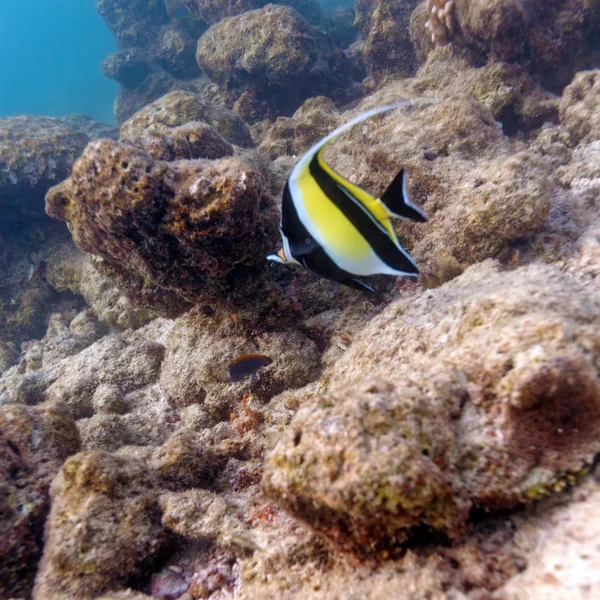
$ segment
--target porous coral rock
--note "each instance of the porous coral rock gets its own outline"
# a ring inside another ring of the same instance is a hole
[[[49,509],[48,490],[51,481],[65,459],[79,450],[80,444],[78,433],[73,420],[65,407],[55,404],[47,404],[34,407],[20,405],[0,406],[0,524],[2,531],[0,538],[0,596],[4,598],[28,596],[31,591],[37,563],[42,549],[40,534]]]
[[[248,529],[244,524],[235,507],[222,496],[208,490],[192,489],[184,492],[163,494],[160,498],[160,502],[163,513],[162,523],[176,533],[182,535],[191,540],[213,541],[225,546],[230,545],[244,535],[248,536]]]
[[[126,340],[113,335],[102,339],[79,353],[75,359],[59,365],[59,377],[46,391],[46,398],[54,400],[62,400],[70,409],[76,418],[88,417],[93,414],[93,397],[100,384],[117,384],[124,394],[157,380],[164,354],[164,347],[160,344],[139,337],[133,340]],[[100,370],[95,366],[99,361],[105,363],[105,368]]]
[[[234,112],[209,100],[204,100],[197,95],[190,92],[178,90],[165,95],[145,107],[130,117],[121,127],[120,133],[122,138],[132,139],[141,136],[143,132],[151,132],[155,131],[169,135],[173,129],[192,122],[202,122],[212,126],[229,142],[241,147],[250,147],[254,144],[246,123]]]
[[[588,483],[575,493],[568,503],[551,507],[542,507],[527,514],[513,517],[516,525],[515,545],[523,554],[528,566],[526,570],[511,579],[494,593],[493,600],[584,600],[593,596],[600,585],[599,573],[595,567],[600,561],[600,549],[597,544],[600,521],[600,487],[596,480]]]
[[[160,27],[168,23],[169,19],[164,2],[160,0],[133,0],[124,4],[118,0],[95,0],[97,10],[113,33],[121,48],[138,47],[143,47],[147,42],[148,37],[156,36]]]
[[[329,36],[312,26],[292,8],[286,6],[268,5],[261,9],[249,11],[240,16],[227,18],[210,28],[199,40],[196,56],[198,63],[208,76],[228,92],[230,105],[237,101],[236,110],[251,124],[263,119],[292,113],[309,97],[322,94],[338,101],[350,100],[352,90],[349,74],[349,64],[343,52],[337,48]]]
[[[58,292],[71,292],[82,296],[100,321],[119,330],[139,328],[151,319],[149,312],[132,305],[110,278],[100,272],[97,267],[98,263],[91,255],[80,252],[76,247],[62,244],[54,246],[50,252],[45,275],[48,282]]]
[[[405,538],[409,527],[421,523],[453,534],[466,524],[470,505],[488,510],[517,506],[576,483],[600,450],[600,390],[594,359],[598,353],[598,302],[579,283],[547,267],[532,266],[509,273],[495,273],[491,265],[470,268],[450,285],[393,303],[367,327],[331,370],[328,392],[302,405],[289,429],[268,459],[262,486],[268,494],[346,547],[387,546]],[[398,460],[389,461],[390,451]]]
[[[18,355],[14,344],[9,342],[0,341],[0,374],[1,374],[16,363]]]
[[[92,597],[113,590],[123,589],[130,578],[139,573],[144,565],[149,565],[166,546],[170,536],[161,524],[158,493],[146,468],[139,460],[112,455],[105,452],[93,451],[78,454],[66,461],[51,488],[52,508],[46,525],[44,554],[36,580],[34,596],[40,600],[61,597]]]
[[[131,142],[149,153],[151,157],[157,160],[163,160],[172,161],[182,159],[216,159],[234,155],[233,146],[228,142],[210,125],[200,122],[193,122],[171,129],[167,135],[155,130],[147,131]]]
[[[110,55],[103,60],[101,67],[104,76],[114,80],[128,88],[134,89],[138,87],[150,73],[153,69],[147,52],[139,48],[127,48],[116,52]]]
[[[570,85],[566,87],[563,93],[560,105],[560,121],[563,126],[571,135],[575,143],[596,140],[600,140],[600,112],[598,108],[600,101],[600,70],[578,72]]]
[[[47,194],[48,214],[67,221],[75,241],[80,248],[102,257],[109,270],[134,276],[133,292],[149,283],[175,293],[188,300],[200,301],[225,295],[248,297],[260,283],[256,278],[265,265],[264,258],[275,246],[278,216],[261,174],[241,159],[223,159],[214,162],[184,161],[169,163],[154,160],[147,154],[126,143],[101,141],[91,143],[73,169],[72,176]]]
[[[176,432],[148,458],[149,468],[156,474],[157,478],[163,487],[176,490],[199,487],[202,483],[206,483],[218,469],[220,461],[211,448],[201,443],[194,431],[189,429],[183,429]]]
[[[121,86],[115,100],[114,111],[116,123],[120,126],[133,115],[154,101],[171,92],[176,91],[198,92],[206,83],[205,79],[201,77],[194,80],[180,81],[162,69],[156,69],[149,73],[137,87],[132,89]]]

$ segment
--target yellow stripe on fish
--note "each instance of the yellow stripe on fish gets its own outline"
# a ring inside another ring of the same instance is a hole
[[[356,277],[379,274],[400,275],[418,275],[418,267],[400,245],[390,221],[391,215],[425,223],[427,218],[421,209],[412,203],[408,191],[405,170],[400,172],[379,200],[333,170],[323,159],[322,151],[333,139],[357,124],[371,117],[413,103],[410,101],[370,110],[338,128],[316,144],[302,156],[292,171],[284,188],[280,229],[283,248],[276,254],[270,255],[267,259],[282,263],[298,263],[318,276],[360,289],[374,291]]]

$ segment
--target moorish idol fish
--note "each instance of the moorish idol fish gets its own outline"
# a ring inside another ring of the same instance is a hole
[[[324,160],[322,155],[326,146],[340,134],[371,117],[413,103],[409,101],[369,110],[338,128],[310,148],[296,164],[287,181],[283,193],[280,228],[282,247],[276,254],[269,255],[267,259],[284,264],[299,264],[317,276],[358,289],[373,292],[372,288],[357,278],[378,274],[417,276],[419,271],[414,261],[401,246],[390,222],[390,216],[421,222],[428,220],[424,212],[410,200],[406,172],[402,169],[378,200],[334,171]]]

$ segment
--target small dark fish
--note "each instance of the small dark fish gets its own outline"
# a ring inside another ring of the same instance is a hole
[[[259,369],[272,363],[272,359],[267,356],[255,353],[248,353],[238,357],[229,363],[228,368],[230,380],[233,382],[239,382],[249,377],[254,380]]]

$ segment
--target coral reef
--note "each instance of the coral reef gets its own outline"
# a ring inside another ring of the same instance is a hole
[[[433,41],[444,44],[450,41],[469,50],[474,61],[485,59],[513,62],[524,65],[546,88],[558,92],[571,80],[577,69],[581,67],[587,46],[586,27],[591,16],[581,0],[553,0],[549,2],[534,0],[427,0],[426,5],[428,16],[423,34],[431,36]]]
[[[331,391],[303,405],[268,460],[262,485],[267,493],[343,546],[365,550],[382,550],[405,539],[412,527],[422,524],[456,537],[466,523],[471,506],[486,510],[513,507],[575,482],[591,465],[600,448],[600,387],[592,356],[599,331],[598,306],[581,285],[550,268],[530,267],[506,274],[493,273],[493,266],[482,264],[447,285],[418,299],[402,300],[393,303],[362,332],[360,338],[334,366],[328,384]]]
[[[161,525],[157,494],[152,485],[151,477],[141,461],[112,455],[96,451],[78,454],[66,461],[51,488],[52,507],[48,520],[45,536],[46,548],[35,585],[34,596],[41,599],[67,595],[73,597],[93,597],[123,585],[138,571],[164,550],[169,540],[169,535]]]
[[[589,598],[597,586],[598,458],[600,451],[600,132],[598,104],[598,6],[581,0],[402,0],[361,0],[354,10],[299,0],[278,7],[259,0],[95,1],[117,41],[118,51],[103,62],[103,73],[122,84],[115,108],[120,131],[81,116],[0,119],[0,208],[13,220],[0,224],[0,597],[135,599],[388,598],[391,590],[414,599],[513,600],[520,598]],[[264,260],[279,245],[277,201],[297,157],[327,133],[365,110],[409,99],[402,107],[365,121],[328,145],[323,156],[330,166],[377,197],[404,168],[411,197],[431,218],[423,227],[394,219],[397,236],[422,268],[419,280],[375,276],[370,296]],[[260,369],[237,370],[251,354],[265,357]]]
[[[152,103],[130,117],[121,127],[121,137],[131,139],[141,136],[143,132],[156,132],[168,134],[175,128],[193,122],[202,122],[214,127],[228,142],[247,149],[253,145],[251,134],[245,122],[234,112],[218,104],[204,100],[191,92],[175,91],[164,96]]]
[[[252,124],[264,118],[293,113],[308,97],[320,94],[326,95],[337,101],[351,100],[353,89],[349,74],[349,64],[343,52],[337,48],[330,37],[312,26],[295,10],[286,6],[268,5],[261,9],[249,11],[239,16],[227,18],[212,26],[199,40],[196,55],[197,62],[206,74],[222,88],[228,92],[228,101],[246,121]],[[288,92],[293,86],[294,94]]]
[[[68,457],[78,451],[80,446],[79,437],[75,423],[64,406],[46,403],[33,408],[17,404],[0,407],[0,523],[2,530],[0,541],[0,596],[4,598],[23,596],[30,590],[42,548],[40,532],[49,509],[48,490],[51,480]]]
[[[285,155],[300,155],[307,150],[315,143],[337,127],[339,123],[339,119],[335,105],[330,99],[321,96],[309,99],[290,117],[279,117],[265,134],[259,145],[259,149],[264,152],[272,159]]]
[[[600,140],[600,115],[597,108],[600,97],[600,70],[579,72],[570,84],[564,91],[560,105],[560,121],[571,136],[575,143],[586,141]]]
[[[187,300],[203,301],[225,294],[235,297],[249,297],[259,286],[258,274],[264,267],[264,258],[276,243],[277,214],[261,174],[241,158],[225,158],[214,162],[184,161],[169,163],[153,160],[150,155],[129,145],[106,140],[91,143],[74,166],[71,177],[48,193],[46,202],[48,214],[67,221],[76,243],[83,250],[100,256],[114,272],[132,274],[140,286],[171,290]]]
[[[103,61],[102,68],[104,75],[117,81],[121,86],[115,105],[115,118],[120,125],[139,109],[168,92],[180,89],[195,91],[202,85],[201,73],[194,58],[196,42],[207,26],[203,20],[191,18],[179,19],[169,14],[163,0],[137,0],[125,4],[116,0],[96,0],[96,7],[115,36],[120,49]]]
[[[262,8],[269,3],[268,0],[186,0],[185,4],[195,15],[203,20],[210,25],[213,25],[228,17],[238,16],[248,11]],[[314,0],[286,0],[279,4],[290,6],[300,13],[305,19],[314,24],[319,24],[323,16],[319,3]]]
[[[2,230],[8,231],[28,220],[44,218],[43,210],[40,212],[41,202],[46,190],[67,177],[74,162],[84,149],[89,139],[85,134],[67,127],[59,120],[43,117],[9,117],[0,119],[0,200],[3,217],[0,226]]]
[[[69,294],[57,294],[47,282],[46,269],[52,249],[58,247],[73,251],[74,247],[64,226],[48,217],[44,210],[44,195],[48,189],[68,175],[75,160],[81,153],[90,139],[99,135],[106,137],[115,136],[115,129],[80,115],[71,115],[61,118],[53,118],[29,116],[0,118],[0,211],[2,215],[0,226],[0,336],[4,343],[16,343],[43,336],[49,315],[60,308],[78,307],[81,303]]]

